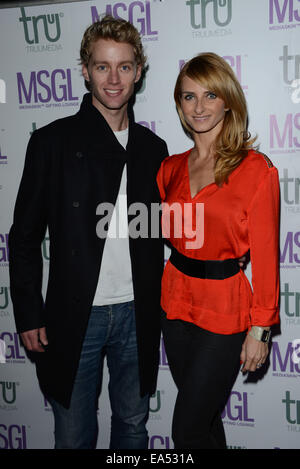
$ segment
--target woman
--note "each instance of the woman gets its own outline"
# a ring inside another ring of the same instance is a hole
[[[221,414],[242,361],[243,372],[254,371],[267,359],[271,325],[279,322],[278,300],[279,292],[278,259],[279,217],[279,193],[278,172],[267,157],[253,148],[254,140],[246,130],[247,120],[247,107],[241,87],[230,66],[220,57],[212,53],[203,53],[187,62],[179,74],[174,93],[177,109],[183,126],[194,142],[194,146],[186,152],[168,157],[162,163],[157,179],[163,205],[162,227],[164,236],[170,241],[171,255],[164,272],[162,282],[163,335],[171,372],[179,391],[174,410],[172,434],[175,448],[226,448],[225,438]],[[250,250],[253,292],[246,277],[239,267],[238,259]],[[199,221],[201,212],[205,214],[200,227]],[[199,243],[201,229],[203,242]]]

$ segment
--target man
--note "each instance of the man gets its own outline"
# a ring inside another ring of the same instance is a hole
[[[95,448],[97,432],[97,399],[100,386],[103,356],[106,352],[110,378],[109,391],[112,412],[111,449],[147,448],[146,422],[150,395],[154,392],[158,369],[160,334],[160,284],[163,267],[163,247],[161,239],[148,237],[100,236],[97,226],[106,203],[117,207],[119,200],[127,198],[125,209],[138,202],[149,209],[149,224],[151,204],[160,202],[155,180],[161,161],[167,154],[166,144],[147,129],[133,122],[129,109],[129,102],[146,61],[138,31],[127,21],[106,17],[86,29],[81,46],[82,73],[91,92],[84,96],[80,110],[76,115],[58,120],[34,132],[28,145],[24,170],[17,198],[13,224],[9,235],[11,291],[17,328],[27,349],[36,355],[37,373],[41,387],[52,405],[55,418],[55,448]],[[45,303],[41,295],[42,273],[41,243],[45,234],[48,227],[50,242],[50,260],[48,286]],[[132,218],[129,212],[126,216],[127,230]]]

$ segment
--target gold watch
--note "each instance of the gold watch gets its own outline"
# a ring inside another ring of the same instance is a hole
[[[249,335],[250,335],[256,339],[265,343],[268,343],[270,340],[271,334],[271,330],[267,330],[262,327],[256,326],[252,326],[251,330],[249,331]]]

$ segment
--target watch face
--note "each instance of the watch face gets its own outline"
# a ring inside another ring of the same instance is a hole
[[[263,330],[262,334],[261,341],[266,342],[268,342],[270,333],[270,331],[264,330]]]

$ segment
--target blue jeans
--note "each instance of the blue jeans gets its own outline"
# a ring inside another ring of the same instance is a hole
[[[66,409],[54,400],[49,399],[53,409],[55,420],[55,449],[93,449],[96,445],[98,429],[97,408],[98,399],[101,382],[104,355],[107,354],[107,364],[109,372],[109,394],[112,413],[110,449],[146,449],[148,445],[148,436],[146,428],[149,406],[149,396],[140,397],[134,302],[104,306],[96,306],[92,308],[72,395],[70,408]]]

